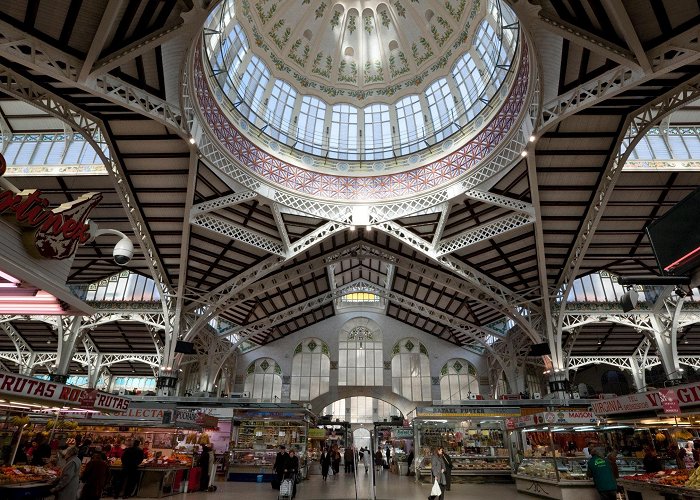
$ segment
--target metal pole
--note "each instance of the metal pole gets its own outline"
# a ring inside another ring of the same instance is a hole
[[[13,448],[10,458],[9,465],[13,465],[15,460],[17,451],[21,442],[23,431],[23,430],[26,426],[26,424],[24,424],[18,428],[18,432],[17,439]]]

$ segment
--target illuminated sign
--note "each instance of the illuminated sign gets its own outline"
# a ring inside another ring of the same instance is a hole
[[[49,201],[42,196],[42,190],[25,190],[18,193],[8,189],[0,191],[0,215],[13,216],[17,223],[26,230],[25,244],[35,256],[53,259],[64,259],[73,255],[79,244],[84,244],[90,239],[89,226],[86,221],[90,212],[102,199],[102,195],[98,193],[86,193],[76,200],[65,203],[54,209],[48,209]],[[4,159],[0,157],[0,176],[5,172],[6,167]]]

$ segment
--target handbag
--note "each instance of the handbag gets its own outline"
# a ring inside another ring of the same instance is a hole
[[[430,496],[432,496],[439,497],[442,493],[442,491],[439,484],[437,479],[436,478],[431,489]]]

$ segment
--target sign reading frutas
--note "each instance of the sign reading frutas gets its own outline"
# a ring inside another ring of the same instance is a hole
[[[0,191],[0,215],[8,216],[13,215],[17,223],[25,229],[25,244],[32,254],[45,258],[56,259],[64,259],[73,255],[79,244],[84,244],[90,239],[89,226],[86,222],[90,212],[101,200],[103,196],[99,193],[86,193],[74,201],[65,203],[54,209],[48,209],[49,201],[42,196],[42,190],[26,190],[16,193],[9,189]],[[6,167],[5,159],[0,154],[0,176],[5,173]]]
[[[21,399],[36,403],[40,402],[50,405],[79,407],[88,399],[95,399],[90,405],[91,409],[103,411],[125,411],[129,408],[130,399],[98,391],[85,395],[86,389],[34,378],[12,373],[0,372],[0,396]]]

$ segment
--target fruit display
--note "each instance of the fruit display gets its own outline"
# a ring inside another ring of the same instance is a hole
[[[690,488],[696,489],[700,489],[700,468],[694,468],[685,484],[685,487]]]
[[[36,482],[51,482],[55,480],[59,471],[46,467],[32,466],[23,466],[0,467],[0,485],[15,484],[20,484]]]

